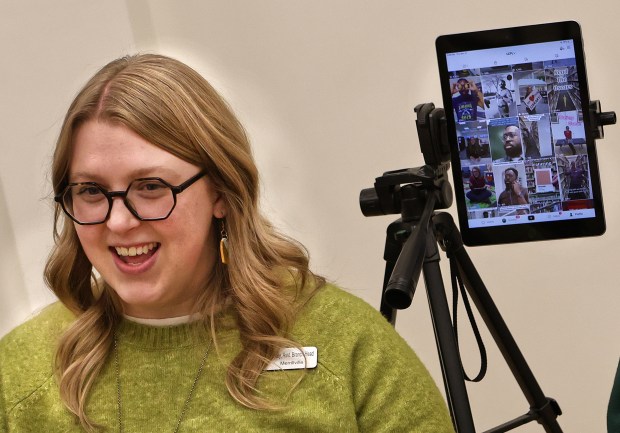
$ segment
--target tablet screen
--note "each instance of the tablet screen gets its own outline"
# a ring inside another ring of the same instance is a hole
[[[589,128],[589,100],[579,29],[576,23],[556,23],[544,25],[439,37],[437,44],[445,108],[451,145],[453,176],[461,229],[465,242],[470,245],[525,241],[600,234],[604,231],[604,220],[594,145]]]

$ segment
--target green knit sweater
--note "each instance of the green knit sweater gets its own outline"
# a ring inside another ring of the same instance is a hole
[[[231,325],[217,332],[218,348],[211,348],[180,428],[180,432],[395,432],[445,433],[453,431],[445,405],[434,382],[414,353],[377,311],[359,299],[333,286],[327,286],[319,291],[304,308],[293,329],[294,338],[303,346],[317,346],[318,365],[306,374],[287,399],[288,393],[301,374],[299,370],[265,371],[259,380],[258,389],[276,401],[286,401],[285,409],[277,411],[253,410],[236,403],[228,393],[224,381],[227,364],[241,350],[237,332]],[[173,432],[208,343],[197,340],[191,324],[157,328],[124,320],[117,331],[123,426],[126,433]],[[0,432],[77,432],[82,430],[76,420],[62,404],[52,366],[58,338],[73,318],[65,307],[57,302],[0,340]],[[107,432],[119,432],[116,369],[113,353],[108,359],[88,399],[86,413]]]

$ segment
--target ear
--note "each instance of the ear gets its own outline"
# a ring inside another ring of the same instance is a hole
[[[222,194],[219,194],[216,200],[213,204],[213,214],[216,218],[220,219],[224,218],[227,214],[227,207],[224,199]]]

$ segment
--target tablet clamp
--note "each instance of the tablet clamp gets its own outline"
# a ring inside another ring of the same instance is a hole
[[[612,111],[610,112],[601,112],[601,108],[600,101],[596,100],[589,102],[589,108],[590,124],[592,125],[591,132],[595,139],[600,139],[604,138],[603,126],[608,125],[612,125],[616,123],[616,113]]]
[[[390,224],[387,229],[384,256],[386,262],[380,311],[390,323],[395,324],[397,310],[407,308],[411,305],[420,274],[423,273],[448,404],[453,424],[457,433],[476,433],[465,383],[466,378],[460,357],[456,327],[456,315],[452,321],[439,264],[438,244],[450,260],[453,284],[458,282],[462,290],[464,302],[471,320],[474,320],[465,294],[469,295],[528,402],[530,407],[527,413],[484,432],[489,433],[506,432],[535,420],[542,425],[547,433],[563,433],[556,419],[562,412],[556,400],[545,396],[465,249],[459,232],[450,214],[434,210],[448,208],[452,203],[452,190],[447,178],[450,154],[445,111],[429,102],[415,106],[417,131],[426,166],[386,172],[375,180],[374,187],[361,190],[359,199],[362,212],[366,217],[400,213],[401,217]],[[591,101],[589,114],[594,138],[603,138],[603,125],[610,125],[616,122],[615,112],[601,112],[599,101]],[[487,364],[483,359],[483,366],[477,380],[483,376]],[[485,358],[483,345],[480,354]],[[480,338],[472,322],[477,339]]]

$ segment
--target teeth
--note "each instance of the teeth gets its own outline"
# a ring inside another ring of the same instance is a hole
[[[145,254],[151,251],[156,245],[156,243],[149,243],[144,245],[136,247],[128,247],[130,248],[122,247],[115,247],[116,251],[119,256],[135,256]]]

